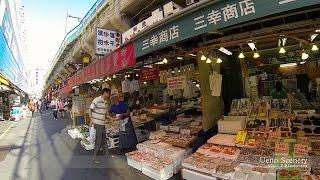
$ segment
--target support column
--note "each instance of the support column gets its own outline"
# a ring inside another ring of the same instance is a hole
[[[222,113],[222,105],[223,105],[221,97],[215,97],[211,95],[210,85],[209,81],[209,77],[212,73],[212,70],[217,71],[215,72],[220,73],[220,65],[215,62],[215,59],[212,59],[213,62],[211,64],[207,64],[206,61],[203,61],[200,59],[202,54],[198,53],[198,57],[197,55],[199,69],[201,94],[202,110],[203,115],[202,120],[203,127],[204,131],[206,131],[210,129],[217,124],[217,122]]]

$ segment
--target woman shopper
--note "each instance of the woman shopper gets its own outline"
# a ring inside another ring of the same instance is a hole
[[[134,150],[137,144],[137,140],[133,124],[132,123],[130,116],[129,108],[128,104],[123,101],[120,101],[118,94],[113,94],[111,97],[112,105],[109,110],[109,115],[114,118],[118,118],[120,126],[119,137],[119,149],[123,151],[124,152],[128,152]]]
[[[51,106],[53,110],[53,115],[55,120],[59,120],[57,119],[58,117],[57,118],[58,115],[58,99],[53,99],[51,102]]]
[[[65,118],[64,117],[64,110],[65,106],[64,108],[64,102],[60,99],[58,102],[58,106],[61,119]]]

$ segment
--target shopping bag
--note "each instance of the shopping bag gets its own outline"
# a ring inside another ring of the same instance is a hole
[[[95,126],[91,126],[89,130],[89,134],[88,141],[92,144],[94,144],[96,136],[96,131],[94,127]]]

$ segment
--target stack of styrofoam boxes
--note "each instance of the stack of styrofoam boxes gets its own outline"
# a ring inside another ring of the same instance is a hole
[[[127,156],[127,164],[132,167],[140,171],[142,171],[142,161],[139,161],[134,159],[129,156]]]
[[[155,140],[153,139],[159,139],[166,135],[166,132],[163,130],[160,130],[156,131],[150,132],[149,139]]]
[[[179,173],[182,168],[182,161],[186,158],[192,154],[192,150],[191,148],[187,149],[184,149],[175,147],[171,147],[166,150],[165,154],[167,154],[169,159],[171,159],[173,162],[173,170],[174,174]]]
[[[113,137],[108,137],[108,149],[111,149],[119,147],[119,137],[111,138]]]
[[[142,162],[142,173],[153,179],[158,180],[166,180],[172,177],[173,175],[173,164],[170,164],[166,166],[160,170],[158,170],[148,165],[148,163],[144,162]]]

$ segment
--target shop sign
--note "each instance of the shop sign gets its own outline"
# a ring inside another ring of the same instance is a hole
[[[289,153],[289,144],[287,143],[276,143],[275,146],[275,154],[280,155],[288,155]]]
[[[73,87],[92,80],[98,78],[109,75],[113,74],[121,70],[126,69],[132,67],[136,64],[136,60],[135,55],[134,48],[133,44],[129,44],[119,49],[118,49],[105,57],[92,63],[86,67],[84,69],[73,76],[72,76],[68,82],[68,84],[71,88]]]
[[[175,90],[181,89],[185,89],[186,87],[186,83],[187,81],[185,76],[180,76],[176,77],[172,77],[167,79],[167,85],[168,89]]]
[[[301,144],[295,144],[294,147],[294,154],[300,156],[307,156],[309,151],[309,146],[308,146]]]
[[[140,70],[139,75],[141,81],[154,80],[158,79],[159,75],[159,68],[158,66],[154,66],[151,68],[144,68]]]
[[[215,30],[238,24],[271,15],[291,10],[309,6],[319,4],[319,0],[253,0],[227,0],[210,3],[212,4],[198,9],[193,12],[188,12],[182,17],[174,20],[162,26],[157,28],[143,36],[139,38],[135,41],[136,53],[137,57],[145,55],[149,53],[168,46],[180,41]]]
[[[120,33],[116,31],[108,30],[100,28],[97,28],[96,31],[96,53],[102,55],[104,55],[112,52],[116,49],[120,47],[121,43],[121,38]]]
[[[238,131],[237,134],[236,139],[236,143],[239,144],[244,144],[246,140],[247,132],[248,131]]]

